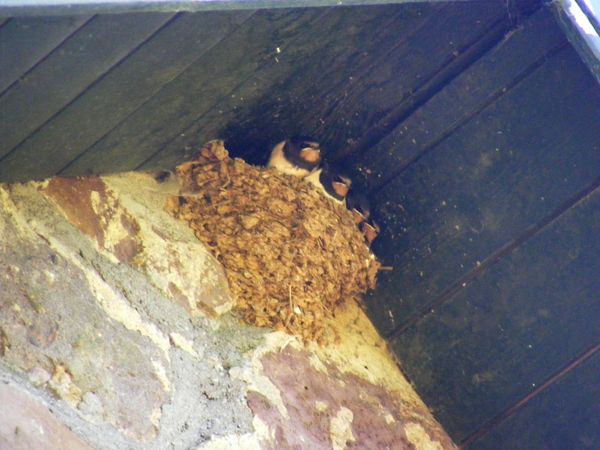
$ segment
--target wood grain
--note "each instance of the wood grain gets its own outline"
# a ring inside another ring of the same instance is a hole
[[[178,16],[135,51],[124,61],[109,72],[39,130],[26,140],[0,162],[0,178],[9,181],[19,181],[30,178],[41,179],[55,174],[70,163],[144,104],[235,29],[251,15],[253,11],[237,11],[233,12],[209,12],[198,14],[184,14]]]
[[[284,46],[306,31],[306,27],[327,10],[317,9],[292,9],[262,10],[240,26],[217,46],[212,49],[94,145],[60,174],[69,175],[91,173],[101,173],[135,169],[161,149],[225,97],[229,95],[266,61],[274,57],[277,47]]]
[[[2,56],[0,60],[0,94],[32,68],[73,33],[91,19],[91,15],[78,15],[80,16],[54,17],[29,17],[13,18],[0,28],[0,41],[2,49]]]
[[[403,20],[404,32],[416,26],[430,13],[439,9],[424,5],[387,6],[350,8],[346,7],[334,8],[308,25],[305,33],[275,53],[229,96],[225,97],[216,105],[169,144],[144,166],[145,170],[169,167],[182,160],[186,148],[193,149],[216,137],[227,139],[228,148],[233,155],[243,157],[250,163],[263,164],[269,149],[276,143],[292,135],[314,135],[315,129],[306,123],[315,113],[311,104],[315,102],[322,102],[337,83],[347,84],[353,75],[369,67],[393,47],[400,30],[393,25]]]
[[[97,16],[88,22],[31,71],[18,83],[14,85],[0,97],[0,137],[0,157],[5,155],[57,113],[146,39],[173,16],[169,13],[157,13],[155,14],[130,14]]]
[[[396,5],[400,13],[393,22],[378,20],[375,24],[381,24],[381,31],[365,35],[364,41],[355,44],[348,32],[340,31],[340,39],[334,47],[339,49],[329,62],[327,52],[323,52],[323,61],[315,57],[313,66],[306,73],[280,86],[273,93],[275,98],[279,97],[286,100],[274,106],[265,108],[265,112],[278,117],[277,128],[271,123],[260,122],[260,115],[255,116],[254,123],[243,136],[243,141],[254,142],[260,140],[263,128],[274,133],[282,129],[301,130],[316,137],[329,151],[330,159],[335,159],[337,154],[344,151],[345,147],[362,136],[381,117],[400,102],[425,79],[437,72],[450,59],[454,58],[453,51],[478,37],[495,20],[504,13],[500,5],[491,3],[476,3],[467,8],[458,4],[432,5],[417,4],[408,9],[403,5]],[[384,30],[397,31],[391,35]],[[430,33],[431,28],[436,30],[436,35]]]
[[[514,414],[473,442],[462,448],[466,450],[484,450],[509,449],[521,450],[538,449],[553,449],[587,450],[600,448],[600,437],[598,433],[600,426],[600,386],[598,382],[600,370],[600,353],[596,352],[590,359],[585,361],[528,402]]]
[[[504,40],[461,74],[420,108],[415,111],[385,138],[360,156],[360,164],[369,169],[369,173],[362,172],[371,191],[379,190],[389,182],[412,162],[422,156],[448,137],[492,102],[509,91],[515,85],[533,68],[567,42],[549,10],[542,9],[504,38]]]
[[[429,152],[412,164],[376,195],[376,203],[384,220],[383,246],[375,241],[375,250],[394,270],[381,276],[377,294],[369,297],[372,318],[385,336],[409,325],[420,315],[443,300],[445,291],[452,289],[489,257],[511,242],[596,178],[600,172],[600,128],[594,125],[600,122],[600,89],[571,47],[566,47]]]
[[[404,368],[416,385],[418,391],[454,439],[460,441],[484,423],[516,403],[588,348],[598,343],[600,334],[600,322],[596,319],[600,313],[600,261],[597,256],[600,251],[600,236],[597,232],[600,215],[600,188],[595,191],[471,283],[432,313],[393,339],[392,345]]]

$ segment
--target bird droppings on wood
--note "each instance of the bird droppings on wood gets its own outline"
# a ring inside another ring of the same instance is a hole
[[[374,289],[380,264],[365,243],[350,211],[326,198],[304,180],[284,175],[273,169],[252,166],[239,159],[231,159],[221,140],[207,142],[195,159],[177,167],[176,171],[181,187],[181,195],[169,198],[167,209],[177,218],[188,221],[197,236],[223,265],[242,320],[258,326],[264,326],[301,336],[305,342],[332,343],[336,338],[327,327],[327,322],[334,319],[336,308],[347,301],[361,301],[360,295],[370,289]]]

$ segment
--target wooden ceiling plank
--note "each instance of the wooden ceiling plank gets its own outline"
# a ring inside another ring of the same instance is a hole
[[[566,47],[536,71],[421,158],[416,161],[375,197],[385,221],[381,248],[375,241],[375,252],[395,270],[381,275],[377,293],[368,297],[372,318],[383,334],[387,335],[404,326],[443,297],[445,291],[473,271],[488,257],[515,239],[596,178],[600,170],[600,109],[600,89],[571,47]]]
[[[227,147],[233,154],[246,158],[250,163],[264,164],[269,148],[275,143],[291,135],[312,135],[315,130],[305,125],[307,116],[314,115],[309,108],[315,97],[323,98],[342,77],[346,82],[353,72],[364,68],[390,50],[399,31],[390,25],[403,18],[406,27],[417,26],[432,8],[426,5],[398,6],[394,5],[364,8],[334,8],[318,22],[312,23],[308,32],[292,43],[260,68],[234,91],[232,95],[225,98],[173,141],[142,168],[149,169],[171,167],[184,158],[185,148],[197,148],[210,139],[217,137],[227,139]],[[342,66],[348,70],[339,70]],[[298,92],[299,86],[304,91]]]
[[[278,103],[269,109],[269,114],[277,114],[280,119],[276,131],[287,128],[305,130],[316,137],[330,152],[331,159],[335,159],[352,141],[360,138],[385,110],[398,102],[425,78],[439,70],[439,62],[435,59],[441,55],[453,58],[451,47],[472,39],[489,25],[488,20],[493,21],[506,12],[497,4],[479,3],[467,6],[459,4],[436,5],[413,5],[409,13],[397,16],[397,21],[385,25],[396,34],[381,33],[379,42],[359,44],[342,53],[348,58],[333,59],[330,64],[320,64],[316,56],[313,71],[290,80],[280,88],[280,94],[286,101]],[[270,123],[257,121],[248,134],[244,135],[244,140],[251,142],[258,140],[263,129],[274,126]],[[383,51],[374,48],[366,55],[361,53],[362,46],[377,44]],[[424,12],[421,17],[413,16],[420,6]],[[432,28],[436,28],[436,33],[431,33]],[[345,48],[342,40],[339,47]],[[403,81],[405,85],[399,85],[399,80]],[[408,8],[406,4],[398,9]]]
[[[360,161],[369,171],[366,183],[374,190],[380,188],[408,165],[413,160],[435,146],[438,141],[445,138],[502,94],[528,71],[538,60],[562,45],[567,41],[549,10],[541,9],[479,60],[461,74],[430,100],[412,114],[384,139],[364,153]]]
[[[365,72],[356,76],[352,83],[348,83],[336,90],[331,97],[334,101],[322,108],[319,122],[326,141],[334,142],[340,147],[338,153],[342,159],[346,159],[346,149],[372,132],[389,113],[397,108],[453,61],[457,59],[463,51],[479,39],[497,22],[502,20],[506,13],[503,5],[491,2],[478,2],[470,4],[451,3],[427,19],[422,27],[401,37],[393,50]],[[354,160],[360,161],[362,157],[361,151]]]
[[[455,441],[461,442],[477,429],[523,399],[600,341],[600,302],[597,295],[600,290],[600,259],[600,235],[597,230],[600,207],[600,187],[561,215],[552,223],[467,286],[449,301],[392,340],[392,347],[422,397]]]
[[[356,90],[365,93],[362,76],[374,65],[385,60],[403,38],[422,28],[424,23],[441,10],[448,9],[443,5],[414,4],[414,5],[396,5],[395,15],[383,16],[358,27],[350,25],[346,28],[330,30],[339,36],[326,51],[319,53],[313,59],[313,63],[306,70],[287,80],[275,90],[274,94],[284,101],[266,103],[269,113],[280,117],[277,124],[257,123],[243,136],[244,140],[252,142],[261,138],[259,131],[264,127],[275,133],[291,128],[299,132],[304,131],[318,139],[328,151],[330,157],[334,157],[341,145],[345,144],[344,137],[349,123],[355,120],[355,106],[348,104],[348,96]],[[350,9],[348,14],[353,15]]]
[[[322,9],[261,10],[194,64],[131,115],[117,127],[61,172],[65,175],[91,173],[100,173],[133,170],[166,145],[199,117],[228,95],[268,59],[276,56],[276,48],[286,46],[304,32],[310,23],[327,11]]]
[[[217,44],[251,15],[251,10],[227,12],[209,12],[198,14],[185,14],[176,18],[74,101],[64,110],[26,140],[14,151],[0,162],[0,179],[7,181],[20,181],[28,179],[40,179],[54,175],[119,124]]]
[[[600,371],[600,352],[596,350],[594,354],[525,404],[512,415],[488,430],[477,439],[462,449],[466,450],[527,449],[538,449],[549,448],[579,450],[600,448],[600,390],[598,384],[598,375]]]
[[[57,113],[130,52],[144,41],[169,19],[173,14],[128,14],[116,16],[96,16],[59,46],[23,78],[4,93],[0,99],[0,137],[0,157],[5,155]]]
[[[2,57],[0,61],[0,94],[16,81],[23,76],[65,40],[91,19],[90,15],[79,15],[77,16],[28,18],[30,17],[13,18],[0,29],[0,45],[2,49]]]
[[[160,12],[171,11],[175,12],[194,11],[252,9],[250,10],[281,8],[328,7],[336,7],[342,5],[351,5],[355,6],[415,2],[447,2],[448,0],[308,0],[149,0],[145,1],[123,0],[46,0],[42,2],[33,2],[29,0],[3,0],[0,16],[46,15],[71,14],[142,12]],[[467,2],[472,0],[453,0]]]

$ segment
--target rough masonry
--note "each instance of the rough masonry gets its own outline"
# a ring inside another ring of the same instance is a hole
[[[395,449],[438,450],[455,448],[400,372],[360,307],[349,303],[335,319],[342,344],[323,347],[303,344],[297,337],[239,323],[232,311],[234,304],[222,268],[183,222],[176,221],[163,209],[167,196],[177,188],[169,183],[159,184],[150,174],[132,173],[103,177],[63,178],[0,187],[0,449],[192,450],[241,449]]]

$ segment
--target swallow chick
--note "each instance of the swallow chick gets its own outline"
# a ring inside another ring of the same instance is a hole
[[[340,204],[344,203],[346,196],[350,190],[351,182],[350,178],[343,174],[337,169],[325,164],[323,167],[311,173],[306,179],[308,181],[314,186],[320,190],[328,197]]]
[[[363,234],[366,242],[369,247],[381,231],[379,225],[375,222],[371,220],[366,220],[358,227]]]
[[[370,214],[370,203],[366,195],[360,192],[355,189],[350,189],[346,197],[346,206],[348,210],[352,212],[355,222],[359,226],[369,218]]]
[[[311,138],[303,137],[292,137],[276,145],[271,152],[267,167],[273,167],[282,173],[300,177],[306,177],[318,167],[322,160],[319,144]]]

